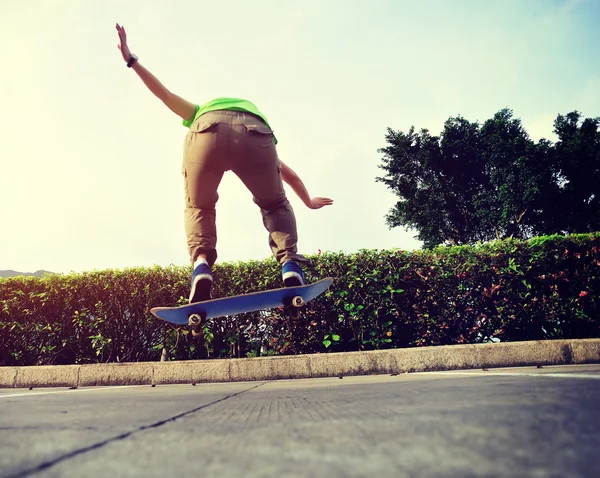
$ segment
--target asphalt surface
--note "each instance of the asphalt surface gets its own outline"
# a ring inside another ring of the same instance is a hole
[[[600,476],[600,365],[558,366],[554,367],[400,374],[396,375],[185,385],[32,389],[0,389],[0,477],[103,477],[142,476],[271,477],[596,477]]]

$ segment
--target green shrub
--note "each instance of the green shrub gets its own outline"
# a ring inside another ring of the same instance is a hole
[[[308,283],[330,275],[335,281],[330,290],[310,303],[300,320],[287,319],[279,309],[216,319],[206,325],[203,339],[193,338],[186,327],[176,327],[154,318],[149,311],[151,307],[183,305],[187,299],[190,267],[159,267],[98,271],[90,273],[0,280],[0,365],[55,364],[159,360],[164,347],[172,360],[197,359],[362,350],[467,343],[594,337],[600,336],[600,253],[597,234],[540,237],[527,241],[508,240],[474,246],[440,247],[430,251],[364,250],[352,254],[328,253],[310,257],[312,264],[305,270]],[[213,296],[221,297],[281,287],[280,269],[274,260],[219,264],[215,266]]]

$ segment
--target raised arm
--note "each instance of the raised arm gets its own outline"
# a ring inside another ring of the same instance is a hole
[[[192,118],[195,113],[196,105],[169,91],[151,72],[141,65],[136,56],[132,55],[127,43],[127,38],[125,29],[117,23],[116,28],[118,32],[120,42],[118,46],[124,60],[137,74],[152,93],[156,96],[172,111],[185,120]]]
[[[311,198],[304,184],[300,178],[291,168],[281,161],[280,160],[281,168],[282,180],[287,183],[304,203],[308,207],[312,209],[318,209],[324,206],[333,204],[333,200],[329,198],[319,197]]]

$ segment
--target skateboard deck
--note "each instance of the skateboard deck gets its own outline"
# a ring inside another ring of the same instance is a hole
[[[200,320],[204,321],[213,318],[280,307],[287,307],[297,311],[309,301],[324,293],[333,282],[333,278],[325,278],[314,283],[302,286],[289,287],[256,292],[240,295],[220,298],[174,307],[156,307],[151,309],[151,313],[158,318],[179,325],[195,325]],[[198,317],[193,321],[191,317]]]

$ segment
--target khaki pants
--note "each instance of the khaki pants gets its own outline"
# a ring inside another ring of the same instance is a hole
[[[297,233],[295,215],[286,197],[281,177],[281,168],[272,136],[272,130],[258,117],[248,113],[224,110],[205,113],[195,121],[185,139],[183,165],[186,204],[185,215],[185,226],[189,255],[193,263],[201,252],[207,255],[209,265],[213,265],[217,258],[216,245],[217,241],[215,205],[218,199],[217,189],[225,171],[231,170],[238,176],[253,195],[254,202],[260,207],[264,224],[269,233],[269,244],[276,259],[281,263],[290,260],[306,262],[306,258],[297,253]]]

